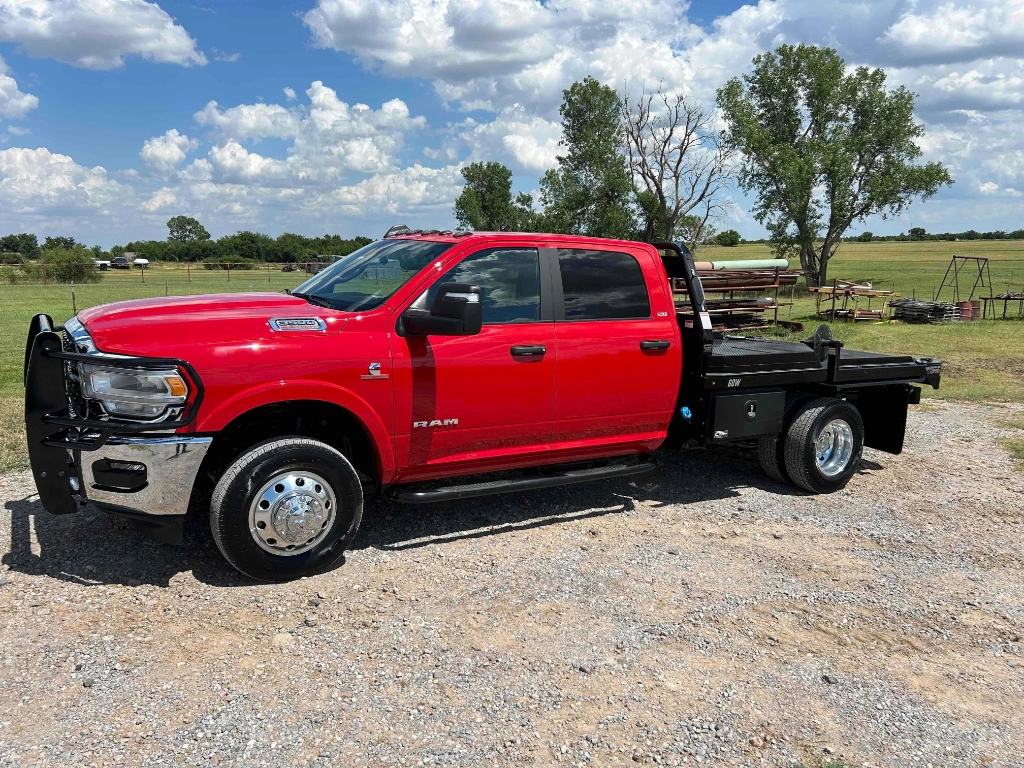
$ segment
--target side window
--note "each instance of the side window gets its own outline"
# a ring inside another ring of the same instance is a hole
[[[540,320],[540,271],[538,250],[529,248],[492,248],[470,255],[434,283],[413,305],[426,309],[430,307],[439,285],[452,282],[479,285],[483,292],[483,324],[493,324],[535,322]]]
[[[650,318],[650,303],[641,267],[634,257],[626,253],[605,251],[569,249],[558,249],[558,259],[567,321]]]

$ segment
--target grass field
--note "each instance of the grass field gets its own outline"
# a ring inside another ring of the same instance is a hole
[[[926,392],[926,396],[950,399],[1024,402],[1024,319],[921,326],[882,323],[832,324],[833,334],[853,348],[930,356],[946,360],[941,390]],[[988,257],[996,294],[1009,288],[1024,290],[1024,241],[953,242],[844,244],[829,266],[829,276],[858,281],[872,281],[875,286],[929,299],[942,279],[952,254]],[[0,285],[0,471],[23,465],[23,436],[21,432],[22,374],[25,336],[31,316],[44,311],[61,323],[73,314],[71,288],[66,285]],[[75,286],[75,306],[80,309],[124,299],[222,292],[280,290],[297,286],[307,275],[270,270],[231,271],[155,266],[146,271],[106,272],[101,283]],[[698,255],[698,259],[762,258],[770,255],[766,245],[742,245],[735,248],[705,248]],[[798,295],[790,319],[804,323],[809,334],[816,325],[814,298]],[[780,310],[780,319],[789,318],[789,309]],[[963,286],[969,292],[973,278]],[[939,298],[950,300],[948,292]]]

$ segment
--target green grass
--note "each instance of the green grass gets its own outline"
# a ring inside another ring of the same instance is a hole
[[[94,306],[129,299],[161,297],[166,293],[173,296],[245,291],[279,291],[296,286],[309,276],[302,272],[281,272],[279,267],[271,270],[207,270],[175,266],[149,268],[144,275],[138,270],[105,272],[100,283],[75,286],[75,306],[80,310]],[[39,312],[47,313],[59,324],[73,315],[71,290],[70,285],[0,284],[0,397],[21,397],[25,338],[31,317]]]
[[[27,457],[25,451],[25,442],[23,400],[19,397],[2,397],[0,401],[0,473],[21,469],[27,467]]]
[[[1014,468],[1019,472],[1024,473],[1024,438],[1004,438],[1001,442],[1008,452],[1014,463]]]
[[[1013,437],[1005,438],[999,442],[1005,447],[1014,463],[1014,468],[1018,471],[1024,473],[1024,437],[1018,437]],[[1002,422],[1002,426],[1011,429],[1020,430],[1024,433],[1024,418],[1016,418]]]
[[[912,325],[873,323],[832,323],[833,334],[852,348],[935,357],[945,361],[941,390],[925,390],[926,397],[972,401],[1024,402],[1024,319],[935,325]],[[857,281],[871,281],[877,288],[887,288],[928,298],[942,279],[952,253],[990,257],[990,268],[996,291],[1024,290],[1024,241],[976,241],[955,243],[947,242],[844,244],[829,265],[830,276]],[[0,437],[0,470],[24,465],[21,425],[22,372],[25,336],[31,316],[44,311],[61,323],[73,314],[69,285],[0,285]],[[75,287],[77,309],[126,299],[236,291],[278,291],[298,285],[307,276],[302,272],[284,273],[277,268],[246,271],[191,269],[155,266],[143,274],[137,270],[107,272],[100,283]],[[697,259],[761,258],[771,255],[766,245],[742,245],[735,248],[708,247],[699,251]],[[813,297],[798,294],[791,315],[787,307],[780,311],[780,318],[803,322],[808,336],[818,324]]]

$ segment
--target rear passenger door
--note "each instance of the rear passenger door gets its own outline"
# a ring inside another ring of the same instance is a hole
[[[631,443],[638,450],[655,446],[664,437],[675,406],[681,367],[681,349],[670,296],[665,296],[651,255],[642,250],[561,248],[544,250],[552,275],[555,328],[555,398],[552,451],[583,454],[596,448]]]

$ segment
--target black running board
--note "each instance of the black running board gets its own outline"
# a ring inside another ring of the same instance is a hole
[[[447,486],[442,488],[427,490],[407,490],[399,488],[392,491],[392,498],[403,503],[429,503],[458,500],[507,493],[540,489],[593,481],[641,475],[657,469],[657,462],[653,456],[646,455],[640,457],[640,462],[633,464],[623,464],[576,470],[572,470],[521,479],[484,482]]]

